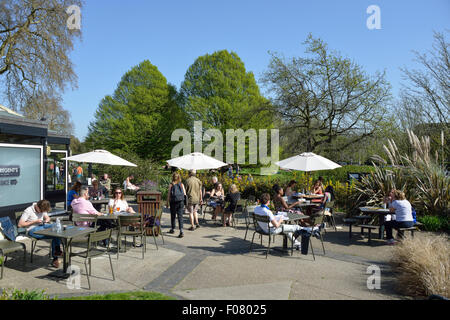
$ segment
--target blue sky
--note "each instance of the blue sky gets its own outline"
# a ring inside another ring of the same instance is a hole
[[[253,71],[258,82],[261,75],[267,68],[270,58],[268,51],[278,52],[288,57],[304,55],[303,43],[309,33],[321,38],[333,49],[357,62],[369,73],[386,70],[387,78],[393,87],[394,96],[398,93],[402,80],[400,66],[414,67],[412,50],[423,52],[431,49],[434,31],[450,30],[450,0],[413,1],[397,0],[342,0],[338,1],[326,0],[311,1],[291,0],[243,0],[239,1],[193,0],[154,1],[149,0],[87,0],[82,10],[82,26],[83,38],[81,42],[77,42],[71,56],[78,78],[78,88],[72,91],[68,89],[63,96],[63,107],[70,112],[75,126],[75,136],[83,140],[100,101],[104,96],[113,93],[123,74],[134,66],[147,59],[159,69],[169,82],[179,87],[189,66],[201,55],[224,49],[236,52],[245,64],[247,71]],[[381,30],[369,30],[366,26],[366,21],[370,15],[365,12],[369,5],[379,5],[381,12]]]

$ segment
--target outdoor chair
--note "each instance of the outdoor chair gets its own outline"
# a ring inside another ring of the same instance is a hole
[[[335,220],[333,211],[334,207],[334,201],[330,201],[325,203],[324,222],[330,223],[331,226],[334,227],[335,231],[337,231],[337,228]]]
[[[96,257],[104,255],[108,255],[109,260],[113,279],[114,282],[115,278],[111,257],[110,252],[110,245],[111,239],[112,229],[108,229],[104,231],[99,231],[91,233],[87,236],[88,240],[87,241],[87,250],[83,252],[74,254],[76,256],[84,257],[85,259],[86,276],[87,276],[89,290],[91,289],[90,278],[88,277],[92,275],[92,270],[91,266],[92,266],[91,260]],[[97,248],[96,243],[104,240],[108,240],[108,244],[106,248]],[[87,268],[89,264],[89,269]]]
[[[119,254],[122,244],[122,237],[126,238],[125,239],[125,252],[126,250],[126,240],[127,236],[133,236],[133,243],[135,243],[135,238],[140,236],[142,247],[142,259],[144,259],[144,254],[146,251],[146,230],[144,226],[144,223],[142,215],[140,216],[119,216],[118,223],[117,251],[117,257],[119,260]],[[156,238],[155,241],[156,244]]]
[[[264,236],[268,236],[269,240],[268,245],[266,252],[266,260],[269,252],[272,239],[272,236],[275,236],[275,234],[271,234],[267,232],[266,232],[259,226],[258,222],[265,223],[267,223],[267,227],[269,231],[270,229],[270,219],[268,216],[264,216],[255,214],[252,214],[255,230],[253,234],[252,241],[250,245],[250,252],[251,252],[254,240],[255,235],[258,233],[261,237],[261,246],[262,244],[262,237]],[[292,240],[291,247],[291,257],[293,254],[293,242]]]
[[[310,219],[311,219],[312,222],[311,227],[314,228],[314,226],[318,225],[322,225],[324,221],[325,213],[325,209],[323,209],[313,214]],[[320,240],[322,245],[323,251],[324,256],[325,254],[325,250],[323,241],[323,237],[321,233],[320,234]],[[312,250],[314,261],[315,259],[315,257],[311,240],[312,235],[310,238],[311,252]]]
[[[73,213],[72,218],[73,225],[76,227],[77,223],[86,222],[90,224],[92,228],[97,228],[97,222],[98,216],[96,215],[81,214],[77,213]],[[72,239],[70,249],[70,257],[72,254],[72,245],[75,244],[81,244],[88,243],[88,235]]]
[[[256,206],[252,205],[246,205],[245,209],[243,212],[244,217],[245,219],[246,227],[246,231],[244,239],[245,241],[249,229],[253,222],[253,218],[254,210]]]
[[[162,241],[164,245],[164,239],[163,234],[161,231],[161,218],[163,210],[162,211],[162,206],[160,206],[155,215],[153,226],[151,227],[152,231],[152,233],[157,250],[158,250],[158,245],[156,239],[156,235],[155,237],[156,232],[161,235]]]
[[[12,226],[11,221],[8,217],[4,217],[0,222],[0,263],[1,267],[0,280],[3,279],[4,270],[4,266],[7,260],[8,255],[11,253],[22,250],[24,251],[24,265],[26,262],[26,247],[24,243],[17,242],[9,239],[5,236],[4,230],[7,230],[5,224],[11,224],[8,228]],[[12,228],[11,230],[10,231],[14,232]]]

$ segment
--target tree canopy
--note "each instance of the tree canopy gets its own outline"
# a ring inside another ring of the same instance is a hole
[[[66,12],[67,8],[72,5],[82,6],[82,0],[6,0],[0,2],[0,90],[9,102],[10,107],[15,110],[20,110],[25,106],[29,99],[38,92],[48,92],[54,96],[57,91],[62,92],[68,83],[75,87],[77,79],[69,55],[73,48],[73,41],[82,35],[80,30],[71,30],[66,26],[69,16]]]
[[[341,150],[355,143],[375,134],[386,113],[387,105],[390,99],[390,86],[385,79],[384,73],[378,73],[373,76],[368,75],[358,64],[329,49],[326,43],[321,40],[309,35],[305,43],[307,56],[303,57],[293,58],[287,61],[279,55],[273,53],[268,69],[264,74],[262,81],[272,95],[272,99],[278,114],[284,122],[284,128],[291,133],[292,139],[288,139],[286,149],[292,152],[324,150],[332,151]],[[344,136],[346,140],[340,139],[340,144],[335,144],[338,138]]]
[[[134,67],[123,76],[117,88],[112,96],[108,95],[101,101],[94,120],[89,126],[89,131],[86,140],[87,145],[97,148],[105,148],[111,151],[120,150],[133,153],[145,159],[166,160],[170,157],[172,147],[175,143],[170,141],[172,131],[178,128],[184,128],[185,117],[177,102],[176,90],[172,85],[168,84],[166,79],[150,61],[146,60]]]
[[[236,53],[223,50],[199,57],[188,69],[181,87],[181,93],[184,107],[191,120],[204,120],[204,127],[210,126],[223,132],[227,129],[248,128],[270,128],[272,124],[270,113],[262,108],[268,102],[261,94],[253,74],[246,71],[244,64]]]

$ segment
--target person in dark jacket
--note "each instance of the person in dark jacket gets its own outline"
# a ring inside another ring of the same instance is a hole
[[[225,203],[229,203],[228,207],[226,208],[225,209],[223,216],[223,227],[230,226],[232,213],[234,213],[236,209],[237,205],[237,203],[240,199],[240,194],[236,185],[232,184],[230,188],[230,192],[227,195],[225,199]]]

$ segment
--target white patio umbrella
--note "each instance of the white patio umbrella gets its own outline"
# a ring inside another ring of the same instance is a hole
[[[76,162],[93,163],[104,164],[118,166],[127,166],[136,167],[138,166],[113,154],[108,151],[104,150],[94,150],[94,151],[73,156],[62,159]]]
[[[227,164],[214,158],[208,156],[202,153],[195,152],[190,154],[168,160],[167,162],[171,167],[175,167],[183,169],[190,170],[216,169],[227,165]]]
[[[307,152],[278,162],[276,163],[280,168],[307,172],[308,178],[307,188],[309,189],[309,172],[313,171],[328,170],[332,170],[341,167],[340,165],[328,159],[316,154],[309,152]]]
[[[276,163],[280,168],[285,169],[295,170],[309,172],[313,171],[328,170],[332,170],[341,167],[340,165],[328,159],[316,154],[310,152],[308,153],[303,153],[299,155],[280,161]]]

